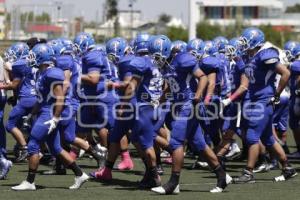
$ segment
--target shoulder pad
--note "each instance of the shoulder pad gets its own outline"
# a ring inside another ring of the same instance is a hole
[[[61,69],[54,67],[52,67],[52,69],[51,67],[47,73],[46,78],[51,80],[54,81],[63,81],[65,79],[64,74],[64,73]]]
[[[70,55],[65,55],[58,57],[56,60],[56,67],[57,67],[63,70],[70,70],[72,69],[74,65],[74,61],[72,56]]]
[[[207,57],[202,59],[202,65],[206,67],[211,68],[218,69],[219,67],[219,61],[216,57],[210,56]]]
[[[103,54],[102,56],[101,52],[97,51],[91,51],[87,53],[82,59],[83,64],[87,65],[89,67],[93,67],[102,66],[103,64]]]
[[[176,56],[173,61],[173,65],[180,67],[187,68],[191,67],[195,67],[195,64],[196,66],[198,62],[195,56],[194,56],[189,53],[181,53],[177,55]]]
[[[269,48],[262,50],[259,54],[260,60],[266,64],[272,64],[276,63],[280,61],[279,57],[279,53],[277,49],[273,48]]]
[[[298,60],[294,61],[291,65],[291,71],[294,72],[300,72],[300,60]]]
[[[130,61],[130,67],[134,70],[142,72],[147,70],[148,67],[146,59],[143,57],[136,57]]]

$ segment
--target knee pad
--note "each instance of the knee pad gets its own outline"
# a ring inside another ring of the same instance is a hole
[[[40,151],[40,146],[39,141],[35,140],[37,139],[31,138],[30,138],[29,142],[27,146],[28,146],[28,151],[29,155],[31,155],[38,154]]]

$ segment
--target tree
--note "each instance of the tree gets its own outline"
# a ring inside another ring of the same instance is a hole
[[[109,21],[109,19],[113,19],[115,20],[114,23],[114,34],[115,36],[119,35],[119,31],[120,27],[118,16],[118,0],[106,0],[106,6],[107,8],[106,17]]]
[[[169,15],[164,13],[160,15],[158,21],[159,23],[163,23],[166,24],[170,22],[172,17]]]
[[[222,31],[220,26],[218,25],[211,25],[206,21],[204,21],[199,23],[198,22],[196,30],[197,32],[197,37],[202,39],[205,40],[210,40],[218,36],[222,35]]]
[[[173,41],[178,40],[187,41],[188,39],[188,31],[185,29],[181,27],[174,27],[172,26],[167,28],[167,35],[170,39],[171,40]]]
[[[295,5],[287,7],[285,12],[288,13],[300,13],[300,4],[295,4]]]

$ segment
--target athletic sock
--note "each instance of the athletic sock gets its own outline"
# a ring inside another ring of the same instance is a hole
[[[162,163],[161,162],[161,158],[160,154],[161,154],[160,150],[156,150],[158,151],[155,151],[156,155],[156,163],[157,165],[161,165]]]
[[[217,177],[217,178],[221,178],[226,176],[226,174],[224,170],[221,165],[217,165],[219,166],[216,166],[214,170],[213,170]]]
[[[171,176],[168,182],[168,183],[172,183],[170,184],[177,186],[179,184],[180,172],[176,172],[172,171]]]
[[[32,183],[30,184],[34,183],[35,178],[37,170],[35,170],[29,169],[27,177],[26,181],[27,179],[27,182]]]
[[[296,147],[298,152],[300,152],[300,145],[297,145]]]
[[[69,167],[73,172],[75,175],[76,176],[82,176],[83,174],[83,173],[79,166],[74,162],[73,163],[69,165]]]
[[[157,178],[158,176],[158,174],[156,166],[154,167],[150,167],[148,171],[151,178]]]
[[[114,163],[115,162],[106,161],[105,166],[107,168],[111,170],[113,169]]]
[[[144,164],[146,171],[147,172],[148,171],[148,167],[146,158],[142,158],[142,160]]]

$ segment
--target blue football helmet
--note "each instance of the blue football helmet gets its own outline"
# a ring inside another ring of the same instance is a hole
[[[134,41],[134,47],[133,49],[135,53],[148,53],[149,51],[149,43],[151,36],[150,34],[146,33],[140,33],[142,34],[138,34]]]
[[[170,39],[166,36],[164,35],[158,35],[152,37],[149,44],[149,52],[153,57],[159,66],[163,66],[166,62],[169,57],[170,57],[171,51],[171,47],[172,43]]]
[[[80,33],[78,34],[77,34],[74,40],[74,44],[77,49],[78,52],[82,54],[83,54],[87,51],[94,48],[95,44],[95,40],[94,40],[93,36],[88,33]]]
[[[193,39],[189,41],[187,45],[187,51],[192,53],[192,54],[196,56],[200,53],[201,47],[202,43],[203,45],[203,40],[199,39]]]
[[[208,40],[206,41],[205,41],[201,44],[200,49],[200,54],[202,55],[206,54],[207,55],[213,56],[217,54],[215,53],[218,53],[218,50],[216,46],[213,41]]]
[[[126,40],[120,37],[116,37],[118,38],[113,38],[109,40],[106,44],[106,52],[108,56],[117,61],[122,57],[124,56],[128,48],[128,45]]]
[[[49,41],[47,44],[53,49],[54,53],[54,54],[56,57],[59,56],[63,53],[64,47],[64,46],[61,40],[57,39],[56,39]]]
[[[182,53],[187,51],[187,43],[183,41],[179,40],[172,42],[171,49],[172,53]]]
[[[300,44],[297,45],[297,46],[293,48],[292,53],[293,58],[295,58],[299,56],[300,54]]]
[[[107,53],[106,52],[106,48],[104,44],[96,44],[94,49],[99,51]]]
[[[250,28],[245,29],[242,34],[240,40],[241,40],[242,50],[242,51],[246,51],[250,49],[251,50],[257,48],[255,47],[260,47],[264,44],[265,40],[265,37],[263,32],[259,29],[254,27],[250,27]]]
[[[64,47],[62,51],[63,54],[73,54],[75,50],[74,42],[73,44],[72,40],[65,38],[59,38],[59,39],[63,45]]]
[[[241,50],[241,44],[240,39],[236,37],[237,38],[232,38],[225,47],[225,55],[229,57],[235,57],[241,55],[240,48]]]
[[[28,57],[29,53],[29,47],[26,43],[20,42],[19,42],[10,46],[7,50],[5,54],[7,61],[9,61],[13,62],[19,59],[25,58]]]
[[[297,45],[298,46],[300,44],[300,43],[299,43],[295,41],[289,41],[285,43],[284,48],[285,53],[289,61],[292,61],[293,60],[295,56],[292,54],[294,54],[293,52]]]
[[[225,51],[225,47],[228,43],[229,42],[226,38],[222,36],[219,36],[215,38],[214,37],[213,41],[215,45],[216,45],[218,50],[220,53],[224,53]]]
[[[31,64],[32,65],[39,66],[42,64],[51,64],[53,63],[53,59],[55,55],[53,50],[50,45],[46,44],[38,44],[33,47],[34,48],[30,51],[29,56],[29,60]]]

